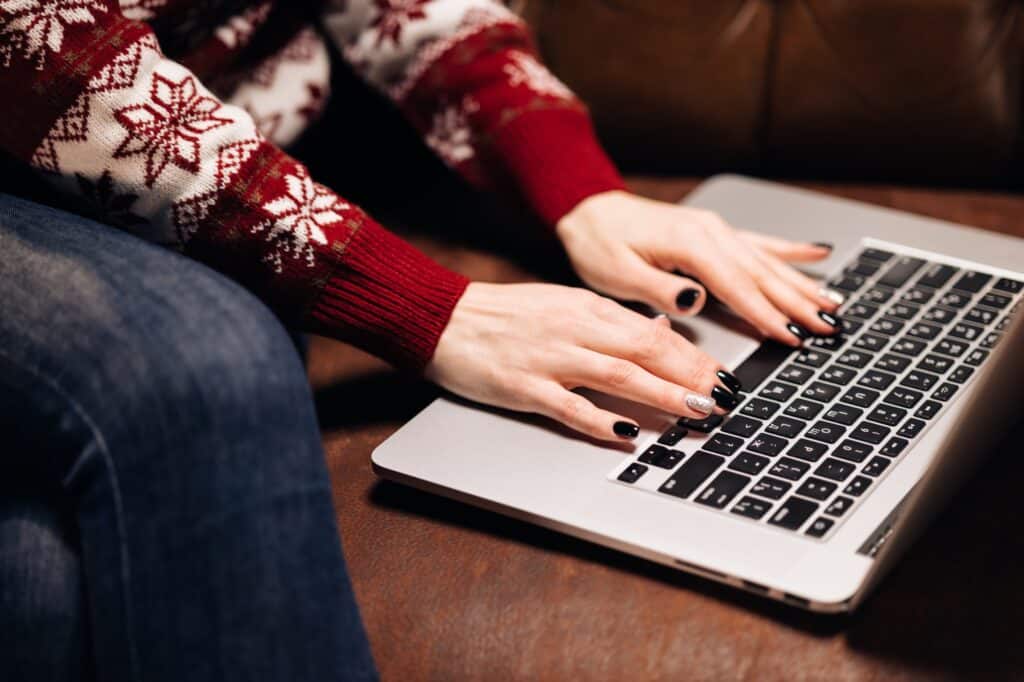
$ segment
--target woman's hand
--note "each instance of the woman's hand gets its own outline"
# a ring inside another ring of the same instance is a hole
[[[587,290],[547,284],[501,284],[471,283],[460,300],[425,372],[429,378],[455,393],[490,405],[546,415],[594,438],[606,440],[631,439],[639,432],[634,421],[600,408],[570,389],[587,387],[655,407],[670,414],[700,418],[736,407],[735,391],[741,390],[738,381],[709,356],[671,329],[666,318],[649,319]]]
[[[578,275],[591,287],[616,298],[645,302],[659,310],[687,314],[699,312],[707,296],[702,286],[693,280],[670,273],[676,269],[699,279],[712,293],[766,336],[794,347],[809,335],[832,335],[840,324],[833,314],[843,299],[839,294],[824,289],[786,263],[817,261],[829,256],[830,246],[792,242],[734,229],[714,213],[642,198],[618,190],[593,196],[582,202],[559,222],[556,230]]]

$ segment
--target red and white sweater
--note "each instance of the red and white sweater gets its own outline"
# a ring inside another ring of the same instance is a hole
[[[382,228],[362,211],[310,177],[305,167],[282,151],[321,110],[328,92],[329,62],[325,40],[332,40],[355,71],[390,98],[443,160],[478,186],[509,184],[551,225],[587,195],[622,187],[622,180],[597,144],[586,111],[569,90],[538,62],[523,22],[499,4],[481,0],[0,0],[0,148],[45,175],[62,191],[92,203],[109,223],[183,252],[243,282],[290,323],[358,344],[397,364],[420,369],[428,360],[467,282]]]

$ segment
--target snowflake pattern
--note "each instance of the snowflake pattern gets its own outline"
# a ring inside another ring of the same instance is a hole
[[[230,119],[214,115],[222,106],[213,98],[200,94],[194,78],[187,74],[177,83],[155,72],[151,86],[149,99],[143,103],[120,108],[114,112],[115,118],[128,133],[113,153],[113,158],[124,158],[140,155],[145,156],[145,184],[151,188],[169,164],[194,174],[199,170],[201,154],[200,137],[207,132],[232,123]]]
[[[523,85],[540,94],[547,95],[561,99],[571,99],[573,96],[570,90],[536,59],[530,54],[520,51],[511,51],[509,55],[510,61],[504,65],[503,71],[508,77],[510,86],[518,86]]]
[[[423,8],[429,0],[373,0],[379,12],[371,25],[378,32],[376,46],[380,47],[387,39],[396,44],[400,41],[402,28],[407,23],[414,20],[427,18]]]
[[[9,67],[13,55],[20,52],[26,60],[34,61],[37,70],[43,70],[49,52],[56,54],[62,50],[65,34],[65,27],[76,25],[91,25],[96,23],[96,15],[108,12],[103,0],[0,0],[0,63],[4,67]]]
[[[264,221],[253,228],[253,233],[263,233],[271,248],[264,260],[273,266],[275,273],[282,273],[283,259],[289,256],[296,260],[304,259],[308,267],[313,267],[315,254],[314,245],[327,245],[327,237],[323,228],[343,221],[343,216],[338,212],[352,208],[325,187],[312,181],[304,167],[298,166],[294,174],[285,175],[286,192],[263,204],[262,209],[272,216],[272,220]]]
[[[228,22],[215,30],[214,34],[228,49],[238,49],[248,44],[258,27],[263,25],[272,8],[272,4],[269,0],[265,1],[247,9],[243,12],[230,18]]]
[[[79,191],[88,206],[90,213],[100,220],[106,219],[125,227],[136,227],[149,223],[146,219],[132,212],[132,208],[139,198],[137,194],[128,192],[124,193],[117,193],[110,169],[105,169],[101,175],[95,183],[83,174],[75,173]]]
[[[425,139],[426,144],[430,147],[448,164],[453,166],[470,159],[476,154],[472,145],[472,131],[468,117],[479,108],[476,101],[466,96],[461,103],[444,107],[434,115],[432,126]]]

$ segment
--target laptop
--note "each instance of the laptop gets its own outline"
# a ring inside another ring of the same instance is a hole
[[[437,399],[374,451],[371,462],[380,476],[505,514],[805,609],[834,613],[855,609],[921,530],[1021,415],[1024,359],[1024,240],[737,176],[709,178],[684,203],[716,211],[733,225],[796,240],[834,242],[831,258],[806,270],[845,294],[842,335],[812,340],[797,350],[753,337],[727,313],[674,320],[674,327],[734,371],[746,388],[739,406],[723,419],[687,420],[597,393],[585,393],[598,403],[638,419],[642,432],[633,445],[598,444],[541,418],[483,407],[450,396]]]

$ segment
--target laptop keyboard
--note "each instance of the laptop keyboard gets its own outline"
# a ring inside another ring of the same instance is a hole
[[[729,415],[698,420],[681,418],[634,458],[615,468],[610,480],[817,539],[826,539],[907,452],[986,360],[1024,298],[1022,281],[878,248],[864,248],[829,285],[848,297],[840,311],[844,329],[835,337],[813,339],[797,350],[770,342],[764,343],[734,371],[747,392]]]

